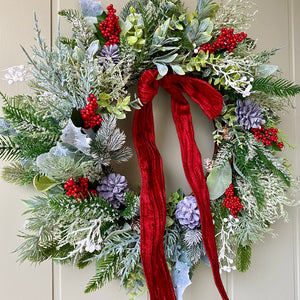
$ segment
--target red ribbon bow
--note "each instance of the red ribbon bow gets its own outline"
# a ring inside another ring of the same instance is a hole
[[[206,253],[210,261],[216,285],[223,300],[229,299],[223,286],[220,276],[214,228],[210,207],[210,200],[202,165],[201,156],[194,139],[194,132],[189,104],[182,94],[184,92],[200,106],[210,120],[216,117],[222,112],[223,100],[222,95],[206,82],[199,79],[184,76],[169,74],[160,80],[156,80],[158,74],[158,70],[147,70],[142,75],[138,85],[139,97],[144,107],[136,111],[133,124],[133,138],[137,154],[141,176],[141,207],[140,211],[141,223],[141,258],[151,300],[176,300],[174,289],[165,258],[164,249],[164,237],[166,217],[166,201],[164,177],[161,157],[155,143],[155,139],[152,106],[152,101],[160,85],[171,94],[172,113],[180,144],[182,161],[185,175],[197,201],[200,214],[202,235]]]

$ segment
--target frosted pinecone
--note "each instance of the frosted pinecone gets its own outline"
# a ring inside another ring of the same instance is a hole
[[[106,61],[100,58],[110,58],[114,64],[117,64],[119,61],[119,56],[120,58],[119,52],[119,48],[117,44],[113,44],[115,45],[108,45],[110,46],[104,45],[99,55],[101,65],[102,64]]]
[[[209,158],[205,158],[203,162],[203,164],[204,170],[208,172],[209,173],[211,172],[214,166],[214,164],[213,160],[212,160]]]
[[[101,180],[101,185],[97,187],[97,190],[100,197],[110,202],[112,206],[116,207],[114,208],[119,208],[121,204],[124,204],[125,192],[128,191],[128,185],[125,176],[123,176],[119,174],[112,173],[105,177]]]
[[[251,128],[259,128],[266,122],[263,118],[262,110],[261,109],[258,105],[257,103],[252,103],[252,99],[248,99],[244,101],[238,100],[237,102],[237,106],[235,109],[235,113],[237,118],[237,122],[241,125],[247,130]]]
[[[193,196],[185,196],[184,199],[178,202],[176,212],[175,210],[175,215],[181,225],[187,227],[191,229],[193,229],[199,226],[200,226],[200,215],[195,197]]]

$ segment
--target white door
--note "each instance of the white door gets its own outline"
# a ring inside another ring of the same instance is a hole
[[[33,189],[13,186],[1,180],[0,213],[0,300],[65,300],[128,299],[126,292],[119,289],[118,282],[114,282],[98,292],[86,296],[83,292],[85,285],[94,272],[93,266],[80,271],[70,266],[58,266],[48,262],[36,267],[25,264],[19,265],[16,261],[18,256],[12,252],[22,241],[15,235],[21,230],[24,219],[21,215],[25,208],[20,199],[25,199],[34,193]],[[273,228],[278,235],[277,240],[267,236],[264,243],[254,247],[252,266],[246,274],[236,273],[224,275],[223,280],[231,300],[300,300],[300,210],[294,207],[290,212],[290,220],[288,224],[279,221]],[[14,65],[24,64],[26,60],[19,46],[21,43],[28,50],[33,42],[33,10],[37,13],[42,34],[50,42],[55,39],[57,23],[57,11],[63,8],[80,8],[76,0],[0,0],[0,71]],[[274,64],[278,64],[288,79],[300,82],[300,0],[256,0],[259,11],[249,34],[259,39],[259,48],[264,49],[283,47],[273,59]],[[188,194],[189,190],[182,170],[178,143],[170,112],[170,101],[166,93],[160,92],[154,108],[158,146],[163,157],[167,188],[170,193],[181,186]],[[220,298],[214,286],[211,272],[208,267],[201,265],[193,278],[193,285],[187,289],[183,300],[216,300]],[[284,121],[281,126],[289,137],[289,142],[297,147],[295,151],[285,150],[285,155],[293,165],[294,176],[300,175],[299,153],[300,149],[300,111],[298,102],[297,108],[283,116]],[[212,127],[198,108],[192,105],[196,136],[200,150],[204,157],[211,157],[213,146],[210,135]],[[128,164],[123,166],[122,172],[129,177],[132,184],[139,181],[137,162],[133,160]],[[0,79],[0,90],[11,95],[29,90],[22,84],[9,86]],[[127,1],[123,0],[117,0],[113,3],[119,12]],[[130,140],[130,117],[124,126]],[[189,7],[194,8],[197,0],[184,0]],[[103,8],[114,1],[102,0]],[[5,72],[0,72],[0,78],[3,78]],[[146,294],[141,300],[147,299]],[[5,164],[1,162],[0,168]],[[62,23],[64,29],[66,24]]]

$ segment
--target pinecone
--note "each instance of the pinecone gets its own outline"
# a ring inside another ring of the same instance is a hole
[[[112,206],[116,207],[114,208],[119,208],[121,204],[125,204],[124,197],[125,199],[125,192],[128,191],[128,185],[125,176],[122,176],[119,174],[112,173],[105,177],[101,180],[101,185],[97,187],[97,190],[100,197],[110,202]]]
[[[181,225],[188,228],[193,229],[200,226],[200,215],[195,197],[193,196],[185,196],[184,199],[178,202],[176,212],[175,210],[175,215]]]
[[[99,56],[100,60],[99,62],[100,64],[104,64],[107,60],[102,58],[110,58],[114,64],[118,64],[120,55],[119,54],[119,48],[117,44],[113,44],[115,45],[108,45],[110,46],[104,45],[101,51],[100,52]]]
[[[140,234],[140,218],[134,218],[132,221],[131,225],[130,225],[132,229],[135,233]]]
[[[260,128],[263,123],[264,125],[265,121],[263,118],[262,110],[261,109],[256,102],[253,104],[251,99],[248,99],[244,101],[238,100],[237,102],[237,106],[235,109],[235,113],[237,118],[237,122],[241,125],[247,130],[251,128]]]

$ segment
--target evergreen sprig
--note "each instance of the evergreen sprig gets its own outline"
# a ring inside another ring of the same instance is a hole
[[[89,293],[103,287],[105,284],[114,279],[117,275],[119,265],[120,257],[117,255],[105,255],[107,256],[103,256],[96,261],[96,273],[93,277],[88,283],[85,289],[85,293]]]
[[[27,104],[25,108],[22,102],[23,94],[9,99],[4,98],[4,105],[3,110],[5,117],[14,127],[19,133],[25,134],[29,136],[36,137],[41,137],[46,136],[55,142],[58,141],[61,133],[60,128],[56,121],[52,118],[45,118],[41,115],[36,112],[34,107]],[[33,100],[30,96],[26,101],[34,102],[34,98]]]
[[[66,18],[68,22],[72,24],[72,29],[74,36],[75,39],[80,46],[81,43],[84,47],[88,48],[92,41],[96,39],[94,34],[86,22],[83,18],[81,13],[77,10],[71,9],[64,9],[58,13],[59,15],[64,17]]]
[[[265,202],[264,190],[260,183],[259,179],[260,175],[256,165],[255,160],[246,159],[246,158],[248,154],[248,149],[245,147],[242,148],[237,146],[236,148],[235,161],[234,166],[239,175],[241,175],[244,179],[250,182],[252,187],[252,192],[255,197],[256,197],[258,208],[262,208]]]
[[[126,207],[120,214],[121,216],[127,220],[133,218],[137,212],[137,211],[139,204],[139,197],[135,196],[134,194],[130,192],[126,192],[125,195],[125,203]]]
[[[18,134],[12,138],[16,146],[15,151],[19,151],[19,157],[23,158],[24,159],[35,159],[41,154],[48,152],[51,148],[55,146],[57,141],[56,137],[53,137],[53,135],[48,135],[46,134],[41,137],[33,137],[26,135],[22,134]]]
[[[243,246],[240,244],[238,245],[236,256],[236,266],[238,271],[242,272],[246,272],[249,268],[251,264],[251,261],[252,249],[250,245]]]
[[[14,139],[9,136],[4,136],[0,135],[0,159],[7,160],[14,160],[18,159],[21,155],[21,149],[18,145]]]
[[[2,178],[6,181],[10,183],[12,183],[20,185],[32,184],[33,180],[33,179],[37,173],[35,170],[29,167],[24,167],[21,163],[17,162],[13,162],[8,166],[4,167],[2,173]]]
[[[267,94],[280,97],[291,97],[295,96],[300,93],[300,85],[295,84],[292,82],[286,79],[280,78],[282,79],[275,79],[274,76],[269,76],[265,78],[256,78],[253,83],[252,86],[252,90],[255,91],[261,91]]]

